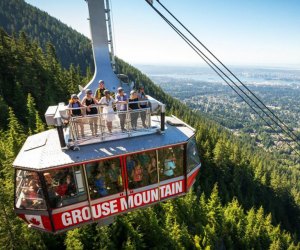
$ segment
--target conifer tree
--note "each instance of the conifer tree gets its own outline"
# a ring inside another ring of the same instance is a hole
[[[206,246],[209,246],[214,248],[218,248],[220,247],[222,242],[223,230],[222,226],[223,218],[224,217],[220,199],[219,200],[218,191],[218,187],[216,184],[213,189],[207,205],[207,217],[208,223],[205,228],[206,240]]]
[[[83,250],[84,248],[82,243],[81,240],[79,229],[73,229],[75,230],[68,231],[65,241],[65,245],[67,250]]]
[[[35,116],[35,128],[34,132],[36,133],[43,132],[45,130],[45,126],[42,120],[41,119],[39,114],[38,111],[36,111]]]
[[[68,91],[70,94],[72,93],[76,93],[80,90],[78,90],[78,85],[81,85],[81,80],[79,74],[80,70],[78,68],[76,69],[72,63],[69,69],[67,78],[68,86]]]
[[[18,151],[22,145],[25,139],[24,129],[22,127],[19,123],[12,109],[13,108],[9,108],[9,116],[8,120],[9,120],[7,136],[7,140],[8,148],[11,153],[11,154],[16,155]]]
[[[27,119],[28,133],[31,135],[35,129],[36,125],[35,126],[36,120],[36,115],[37,109],[36,111],[34,99],[30,93],[29,93],[27,97]]]
[[[0,129],[6,129],[7,127],[8,112],[9,112],[8,106],[1,95],[0,96],[0,112],[1,110],[0,115]],[[1,84],[1,78],[0,80],[0,86]]]

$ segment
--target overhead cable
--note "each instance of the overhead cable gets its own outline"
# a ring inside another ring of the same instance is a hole
[[[236,79],[246,90],[250,92],[257,101],[266,109],[271,113],[273,117],[279,121],[294,137],[293,138],[294,141],[298,141],[299,140],[298,136],[294,133],[292,129],[290,129],[288,125],[284,122],[268,107],[261,101],[259,97],[248,88],[232,71],[221,61],[201,42],[183,23],[163,5],[160,1],[161,0],[156,0],[162,8],[178,22],[194,39],[216,60]]]
[[[257,110],[253,108],[251,104],[230,84],[221,74],[221,73],[231,82],[250,100],[257,106],[259,110],[260,110],[272,120],[275,124],[281,128],[281,130],[300,146],[300,144],[292,137],[288,131],[287,131],[258,105],[250,96],[246,93],[229,77],[209,58],[192,42],[173,24],[157,9],[150,3],[146,0],[146,1],[160,17],[164,19],[167,23],[196,53],[214,70],[214,72],[218,74],[234,91],[237,94],[241,97],[256,114],[258,114],[261,119],[278,135],[280,139],[284,140],[280,134],[276,131],[270,123],[263,118],[261,114],[259,114]],[[290,143],[286,141],[286,143],[290,146],[292,150],[296,150],[290,145]],[[299,154],[298,151],[297,154]]]

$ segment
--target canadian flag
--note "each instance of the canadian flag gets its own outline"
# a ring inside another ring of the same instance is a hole
[[[33,225],[32,226],[40,228],[45,229],[45,228],[43,224],[41,216],[35,215],[25,215],[25,217],[29,224]]]

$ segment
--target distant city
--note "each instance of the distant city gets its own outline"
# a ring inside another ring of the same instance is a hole
[[[278,137],[247,105],[217,74],[207,67],[182,67],[138,65],[137,67],[148,76],[166,92],[186,104],[195,111],[200,111],[230,130],[237,135],[244,133],[249,134],[255,141],[258,146],[263,147],[267,150],[278,150],[284,154],[290,154],[290,148],[285,145]],[[260,68],[233,67],[229,69],[258,96],[270,108],[287,124],[294,129],[295,133],[300,134],[300,70],[293,69],[273,68]],[[283,138],[287,139],[282,133]]]
[[[298,70],[294,69],[282,68],[269,67],[264,68],[260,67],[229,67],[229,69],[241,79],[245,84],[250,85],[266,85],[289,86],[300,86],[300,66]],[[208,67],[201,66],[197,67],[175,66],[163,66],[141,65],[137,65],[138,68],[149,76],[151,77],[151,79],[156,81],[161,78],[172,78],[180,80],[189,80],[202,81],[210,83],[216,83],[225,84],[223,80],[211,69]],[[159,81],[156,83],[160,84]]]

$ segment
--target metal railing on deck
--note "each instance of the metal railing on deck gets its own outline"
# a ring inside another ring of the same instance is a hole
[[[104,112],[104,107],[107,105],[94,105],[89,107],[97,108],[97,114],[91,115],[87,115],[86,112],[87,107],[73,108],[67,108],[69,118],[70,136],[73,142],[79,142],[94,138],[105,139],[109,139],[109,137],[118,137],[118,135],[126,135],[130,136],[136,133],[146,132],[152,130],[151,123],[151,112],[150,107],[137,109],[129,109],[129,104],[138,103],[143,103],[144,105],[145,101],[140,101],[136,102],[132,102],[118,105],[126,105],[127,109],[126,111],[122,111]],[[81,110],[81,115],[73,115],[74,110]]]

